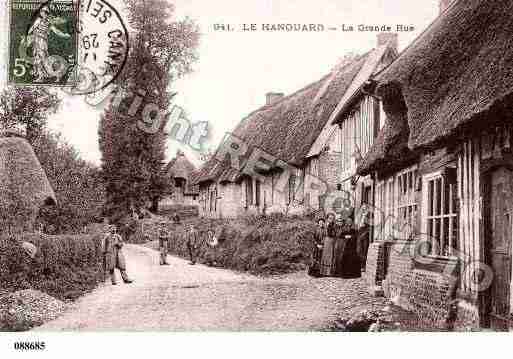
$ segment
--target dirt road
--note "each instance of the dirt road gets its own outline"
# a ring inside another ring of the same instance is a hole
[[[225,270],[198,265],[192,266],[182,259],[169,256],[170,267],[158,266],[158,253],[150,249],[127,244],[124,248],[130,275],[135,282],[127,286],[121,282],[116,286],[105,284],[72,304],[65,314],[56,320],[36,329],[40,331],[126,331],[156,330],[169,331],[191,331],[214,330],[221,331],[272,330],[305,331],[326,329],[339,315],[366,309],[382,308],[385,304],[383,299],[371,298],[366,292],[364,283],[360,280],[326,279],[312,279],[303,273],[271,278],[261,278]]]

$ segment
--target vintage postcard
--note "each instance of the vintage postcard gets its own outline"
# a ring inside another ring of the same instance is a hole
[[[54,333],[130,333],[168,335],[179,332],[262,332],[329,333],[348,339],[340,333],[366,332],[364,348],[382,333],[429,332],[509,332],[513,327],[513,67],[513,2],[509,0],[319,0],[315,2],[286,0],[205,1],[201,0],[11,0],[3,5],[0,21],[10,30],[0,37],[0,48],[7,53],[3,67],[8,75],[0,94],[0,332],[28,334],[37,340],[17,340],[8,348],[15,352],[52,350],[45,336]]]

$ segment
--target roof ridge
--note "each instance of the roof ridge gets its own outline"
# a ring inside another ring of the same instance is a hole
[[[403,56],[409,50],[427,33],[440,21],[447,12],[453,8],[455,4],[462,0],[452,0],[447,8],[440,13],[438,15],[411,43],[406,46],[406,48],[401,51],[395,60],[387,66],[373,76],[375,78],[384,72]]]
[[[307,90],[316,85],[320,82],[326,80],[332,73],[330,72],[322,77],[318,80],[311,83],[297,90],[292,93],[285,96],[274,103],[270,105],[263,105],[256,109],[251,112],[242,118],[241,122],[242,122],[249,118],[260,111],[270,109],[278,105],[286,100],[288,100],[300,93]]]

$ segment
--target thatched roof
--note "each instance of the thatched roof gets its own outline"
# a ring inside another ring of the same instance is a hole
[[[456,0],[394,63],[376,78],[379,84],[377,94],[388,84],[395,81],[400,85],[407,108],[407,116],[409,128],[409,147],[414,150],[434,145],[448,139],[466,129],[476,130],[494,125],[498,118],[492,114],[508,111],[513,101],[513,48],[510,43],[513,38],[513,0]]]
[[[193,185],[193,180],[196,173],[196,168],[187,158],[183,152],[178,151],[175,158],[172,159],[168,164],[165,169],[166,176],[169,178],[178,179],[182,179],[186,181],[186,187],[184,193],[187,194],[194,195],[199,193],[199,188]]]
[[[185,179],[185,180],[189,179],[190,175],[196,170],[195,166],[189,161],[183,152],[178,151],[175,158],[172,159],[168,164],[165,169],[166,174],[170,177],[177,178]]]
[[[416,154],[408,148],[409,130],[407,122],[407,109],[403,98],[398,91],[400,91],[398,84],[391,83],[388,87],[388,91],[383,92],[383,102],[384,110],[387,115],[387,119],[386,123],[363,160],[358,166],[357,171],[360,175],[367,175],[376,170],[382,175],[393,172],[398,169],[402,168],[413,160],[417,158]]]
[[[392,42],[381,46],[380,46],[370,53],[365,64],[341,100],[332,118],[332,123],[335,124],[342,122],[346,116],[352,109],[354,105],[364,94],[362,90],[367,81],[376,73],[380,70],[383,61],[385,57],[388,59],[386,64],[388,64],[398,55],[397,50]]]
[[[41,165],[32,148],[26,140],[16,137],[2,137],[0,141],[0,220],[5,224],[29,227],[32,225],[39,210],[44,204],[56,204],[56,199],[55,194]]]
[[[258,148],[291,165],[301,166],[317,138],[325,127],[339,102],[366,61],[368,54],[354,58],[352,61],[346,61],[341,65],[335,67],[333,71],[321,79],[271,105],[266,105],[255,111],[241,121],[232,134],[242,140],[249,146],[249,155],[254,148]],[[196,179],[197,183],[219,180],[220,181],[234,182],[241,178],[240,172],[228,166],[228,161],[221,163],[214,157],[200,169],[200,174]]]

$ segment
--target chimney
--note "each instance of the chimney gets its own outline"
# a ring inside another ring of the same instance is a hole
[[[440,0],[439,3],[439,14],[442,14],[449,6],[452,2],[454,0]]]
[[[391,48],[392,46],[397,52],[399,47],[398,33],[385,32],[383,33],[379,33],[377,36],[377,45],[378,47],[389,44],[390,44]]]
[[[284,93],[270,92],[266,94],[266,105],[268,106],[273,104],[280,100],[284,97]]]

